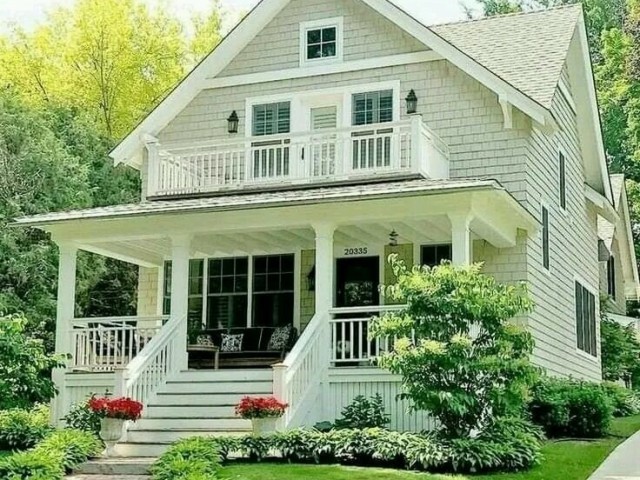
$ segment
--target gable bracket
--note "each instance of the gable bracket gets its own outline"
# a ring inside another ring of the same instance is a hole
[[[499,102],[502,109],[503,116],[504,120],[504,129],[513,129],[513,105],[509,100],[507,95],[503,94],[499,96]]]

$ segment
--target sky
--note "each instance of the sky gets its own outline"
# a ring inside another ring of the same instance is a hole
[[[0,0],[0,24],[5,25],[14,23],[26,28],[31,28],[43,20],[47,11],[58,6],[71,6],[75,0]],[[401,7],[412,12],[418,19],[427,24],[442,23],[458,20],[464,18],[463,10],[458,0],[393,0]],[[211,0],[164,0],[178,17],[187,21],[194,13],[207,10]],[[252,8],[259,0],[222,0],[223,5],[232,11],[246,11]],[[158,6],[158,0],[143,0],[153,6]]]

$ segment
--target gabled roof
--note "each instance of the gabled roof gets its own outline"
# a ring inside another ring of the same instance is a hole
[[[262,0],[197,67],[110,153],[117,163],[123,162],[138,167],[141,163],[140,151],[147,137],[157,135],[202,89],[206,79],[215,78],[275,17],[291,0]],[[459,30],[461,34],[455,35],[460,46],[455,45],[447,36],[447,26],[429,28],[388,0],[358,0],[364,3],[391,21],[438,54],[495,92],[503,99],[527,114],[541,125],[553,123],[547,107],[533,96],[526,95],[525,91],[535,91],[539,88],[531,85],[522,91],[491,69],[498,66],[496,62],[485,65],[475,56],[478,52],[478,48],[472,48],[474,40],[464,40],[465,32],[476,26],[483,26],[484,22],[474,22],[462,23],[457,26],[449,25],[449,31]],[[501,23],[518,18],[514,16],[495,20]],[[566,10],[574,13],[576,19],[580,6]],[[547,91],[549,87],[545,86],[542,90]],[[523,18],[532,14],[522,14]],[[575,28],[568,27],[572,33]],[[463,49],[470,49],[469,53]]]
[[[537,12],[512,14],[471,21],[431,26],[432,30],[516,88],[546,108],[550,109],[576,27],[582,15],[581,5],[571,5]]]

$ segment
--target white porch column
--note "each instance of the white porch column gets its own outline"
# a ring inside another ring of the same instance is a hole
[[[177,318],[181,318],[181,324],[177,332],[178,336],[182,339],[179,344],[184,345],[184,350],[179,350],[176,354],[176,359],[177,365],[180,370],[186,370],[188,367],[187,340],[188,322],[187,323],[188,303],[188,289],[189,263],[191,248],[191,236],[185,235],[171,237],[171,257],[172,261],[171,278],[171,310],[170,308],[171,319]]]
[[[464,265],[470,265],[473,261],[472,241],[471,234],[470,225],[473,218],[470,213],[461,213],[459,214],[449,214],[449,218],[451,223],[452,239],[452,263],[459,266]]]
[[[313,226],[316,236],[315,289],[316,314],[328,311],[333,305],[333,287],[334,265],[334,246],[333,241],[335,225],[329,224],[317,224]]]
[[[75,316],[76,265],[77,259],[77,247],[69,243],[59,243],[59,259],[57,293],[56,328],[55,349],[56,353],[65,355],[74,354],[72,342],[72,323]],[[57,368],[52,373],[52,378],[56,385],[59,392],[52,404],[52,416],[54,422],[59,422],[64,414],[67,407],[66,402],[67,393],[64,384],[66,368]]]

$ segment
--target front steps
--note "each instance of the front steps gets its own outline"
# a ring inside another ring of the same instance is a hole
[[[118,444],[115,448],[116,455],[120,457],[156,457],[162,454],[170,444],[182,438],[197,436],[232,435],[245,435],[251,431],[251,422],[235,416],[235,406],[243,396],[268,396],[273,394],[272,369],[253,369],[249,370],[185,371],[166,383],[146,409],[143,418],[130,427],[125,442]]]
[[[89,461],[75,468],[71,476],[66,477],[66,480],[150,480],[149,471],[154,459],[146,458],[106,458]]]

